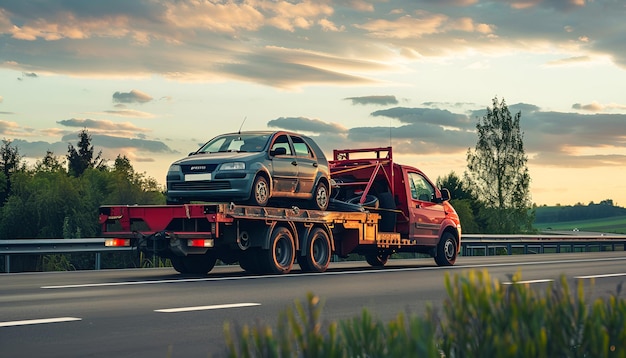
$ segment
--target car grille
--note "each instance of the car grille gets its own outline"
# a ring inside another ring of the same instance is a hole
[[[181,165],[181,169],[184,174],[201,173],[208,173],[212,172],[216,169],[217,165],[218,164],[195,164],[191,165]]]
[[[226,181],[194,181],[190,182],[171,183],[171,190],[180,190],[184,191],[187,190],[191,191],[200,190],[220,190],[231,189],[230,182]]]

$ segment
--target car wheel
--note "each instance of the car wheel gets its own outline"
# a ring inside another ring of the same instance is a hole
[[[260,206],[267,206],[270,196],[270,189],[268,181],[264,176],[258,175],[255,179],[252,187],[252,191],[250,196],[249,203],[253,205]]]
[[[327,209],[329,204],[329,200],[330,198],[328,186],[323,181],[319,181],[313,193],[314,195],[314,201],[315,209],[321,210],[323,211]]]

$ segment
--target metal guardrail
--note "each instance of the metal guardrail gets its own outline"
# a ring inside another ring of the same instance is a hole
[[[483,256],[521,254],[573,252],[602,251],[626,251],[626,235],[598,234],[557,235],[553,234],[519,235],[498,235],[464,234],[460,251],[462,256]],[[87,253],[92,252],[96,255],[95,264],[95,269],[99,271],[101,262],[101,254],[107,252],[114,252],[131,251],[126,247],[104,247],[105,238],[87,238],[83,239],[34,239],[0,240],[0,255],[4,255],[4,262],[5,272],[10,272],[10,255],[28,255],[74,253]]]
[[[101,266],[101,254],[105,252],[110,252],[129,251],[130,249],[126,247],[108,247],[104,246],[105,238],[84,238],[82,239],[27,239],[5,240],[0,240],[0,254],[4,256],[4,268],[6,273],[10,273],[10,259],[12,255],[28,255],[51,254],[76,253],[89,253],[91,252],[95,254],[95,269],[99,270]]]
[[[466,256],[480,256],[545,253],[581,252],[598,251],[626,251],[626,235],[606,234],[599,233],[595,234],[579,234],[573,232],[566,234],[549,234],[521,235],[493,235],[471,234],[463,235],[461,250],[461,255]]]

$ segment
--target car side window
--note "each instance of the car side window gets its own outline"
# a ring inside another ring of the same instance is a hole
[[[279,135],[274,141],[273,145],[272,143],[271,151],[276,151],[276,149],[280,148],[284,148],[286,153],[287,154],[284,154],[289,156],[293,155],[289,142],[287,135]]]
[[[297,156],[304,157],[312,158],[313,156],[312,150],[309,147],[304,140],[301,137],[291,136],[295,152]]]
[[[433,187],[424,177],[417,173],[409,173],[409,178],[411,190],[411,195],[413,199],[423,201],[432,201],[434,197],[435,193],[435,189]]]

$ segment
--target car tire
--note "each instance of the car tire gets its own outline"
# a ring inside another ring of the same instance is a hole
[[[257,175],[253,183],[251,192],[249,202],[252,205],[264,207],[268,204],[270,196],[270,188],[268,180],[262,175]]]
[[[320,180],[316,186],[313,193],[314,209],[323,211],[327,210],[329,204],[330,196],[328,185]]]

